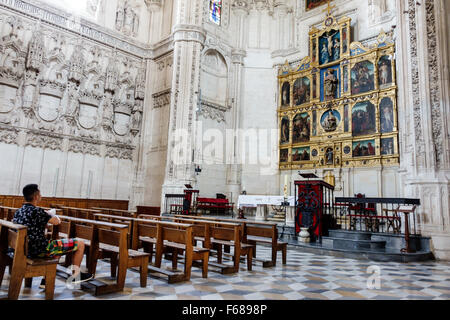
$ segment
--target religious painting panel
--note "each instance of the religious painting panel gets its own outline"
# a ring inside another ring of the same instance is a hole
[[[355,104],[352,110],[352,132],[353,136],[362,136],[376,133],[375,106],[369,101],[366,101]]]
[[[316,8],[327,3],[329,1],[327,0],[305,0],[305,7],[306,11],[308,11]]]
[[[374,71],[374,64],[369,61],[361,61],[354,66],[351,71],[351,79],[352,95],[356,95],[368,92],[375,90]]]
[[[384,97],[381,101],[379,105],[380,113],[380,127],[381,133],[389,133],[393,132],[394,128],[394,108],[392,100],[388,97]]]
[[[323,129],[327,132],[332,132],[336,131],[337,128],[341,121],[341,117],[340,113],[336,110],[327,110],[322,116],[320,122]]]
[[[392,63],[392,57],[388,55],[384,55],[379,59],[378,64],[378,81],[380,89],[384,89],[389,87],[393,84]]]
[[[310,102],[311,98],[311,86],[310,79],[307,77],[303,77],[298,79],[294,82],[293,94],[294,100],[294,104],[297,106]]]
[[[340,59],[340,52],[341,48],[340,41],[340,34],[339,30],[330,29],[332,30],[326,32],[321,36],[319,38],[319,61],[320,65],[323,65],[337,61]]]
[[[281,135],[280,142],[282,145],[285,144],[289,144],[290,142],[290,122],[288,117],[283,117],[281,123]]]
[[[289,149],[281,149],[280,152],[280,163],[284,163],[288,162],[289,154]]]
[[[310,140],[310,117],[308,113],[303,113],[295,116],[293,122],[293,142],[294,144],[298,143],[309,142]]]
[[[392,155],[395,153],[394,144],[394,138],[383,138],[385,139],[381,139],[381,155]]]
[[[290,106],[290,83],[288,82],[284,82],[282,86],[281,101],[281,106],[284,107]]]
[[[323,69],[321,71],[321,82],[320,95],[321,101],[327,101],[337,99],[340,97],[340,66],[334,66],[329,68]]]
[[[312,63],[315,63],[317,60],[317,38],[312,38],[310,46],[311,46],[311,59]]]
[[[292,151],[292,161],[295,162],[306,161],[310,161],[311,157],[310,151],[310,147],[302,147],[298,148],[293,148]]]
[[[307,170],[318,168],[361,167],[381,165],[395,165],[399,163],[398,155],[397,118],[395,66],[395,42],[383,32],[376,40],[378,45],[372,39],[363,44],[352,39],[351,19],[347,17],[336,18],[329,12],[321,27],[312,27],[309,33],[309,56],[301,60],[297,67],[289,68],[285,65],[281,66],[278,78],[280,86],[280,105],[300,106],[292,115],[280,110],[279,121],[285,132],[280,145],[280,170],[294,169]],[[287,95],[282,93],[286,80],[290,79],[291,96],[289,102]],[[307,5],[314,3],[319,4],[328,2],[324,1],[306,1]]]
[[[341,32],[342,38],[342,54],[347,54],[350,42],[349,34],[349,27],[346,25],[344,25],[344,29],[343,27]]]
[[[375,146],[375,141],[373,138],[372,140],[360,141],[353,142],[353,157],[359,157],[374,156],[376,155]]]

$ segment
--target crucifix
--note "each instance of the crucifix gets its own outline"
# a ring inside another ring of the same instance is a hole
[[[330,4],[331,0],[328,0],[327,7],[324,11],[323,9],[323,12],[327,12],[327,17],[331,15],[331,11],[335,8],[337,7],[335,5],[331,6]]]

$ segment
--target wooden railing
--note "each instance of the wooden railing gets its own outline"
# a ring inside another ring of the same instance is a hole
[[[90,199],[65,198],[53,197],[42,197],[42,199],[38,206],[45,207],[49,207],[53,204],[57,204],[68,207],[85,208],[85,209],[95,207],[109,208],[113,209],[128,210],[129,201],[123,200],[112,200]],[[20,208],[24,202],[23,196],[5,195],[0,195],[0,202],[3,206],[8,207],[15,207]]]

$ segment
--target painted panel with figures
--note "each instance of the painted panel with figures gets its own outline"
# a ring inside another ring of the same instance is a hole
[[[327,17],[320,28],[312,27],[309,33],[309,56],[302,59],[295,66],[287,61],[280,69],[278,78],[279,86],[279,103],[278,108],[280,132],[280,170],[296,170],[320,168],[365,167],[399,165],[397,111],[396,95],[395,44],[391,33],[386,34],[383,30],[375,40],[366,40],[364,45],[360,42],[351,42],[351,19],[347,17],[336,19],[329,11]],[[328,1],[311,1],[306,4],[315,7]]]

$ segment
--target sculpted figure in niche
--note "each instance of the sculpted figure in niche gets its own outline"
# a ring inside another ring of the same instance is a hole
[[[68,85],[69,103],[66,110],[66,116],[70,116],[71,117],[75,116],[76,112],[78,111],[79,105],[79,97],[78,86],[76,83],[70,82],[69,81]]]
[[[132,128],[138,130],[140,129],[142,116],[142,101],[137,101],[133,109],[132,120]]]
[[[122,31],[127,35],[131,35],[131,34],[135,36],[138,34],[139,24],[139,17],[136,10],[128,0],[126,3],[125,1],[124,12],[124,16],[123,29]]]
[[[117,31],[121,31],[124,23],[124,3],[120,0],[118,4],[117,10],[116,13],[116,29]]]
[[[325,84],[324,88],[325,94],[325,100],[332,100],[338,97],[336,95],[337,89],[338,81],[335,75],[335,71],[332,69],[328,69],[327,72],[324,83]]]
[[[133,28],[133,35],[136,36],[138,35],[139,31],[139,17],[136,11],[134,11],[134,15]]]
[[[333,150],[332,148],[328,148],[326,152],[326,164],[329,165],[333,165],[334,163],[334,157]]]
[[[31,107],[32,103],[33,103],[36,86],[37,75],[35,71],[33,70],[28,70],[26,73],[24,87],[23,102],[23,106],[26,107]]]

